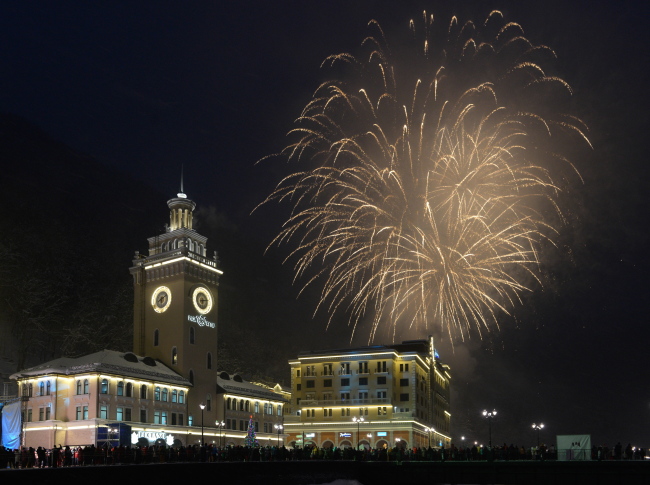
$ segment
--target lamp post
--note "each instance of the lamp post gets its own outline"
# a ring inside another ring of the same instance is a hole
[[[496,416],[497,415],[497,411],[496,410],[490,411],[484,410],[482,414],[488,419],[489,427],[489,446],[490,450],[492,448],[491,439],[491,428],[492,418]]]
[[[357,419],[356,415],[354,418],[353,416],[353,421],[357,423],[357,450],[359,450],[360,442],[360,435],[359,437],[360,429],[360,424],[365,421],[363,417],[358,417]]]
[[[532,425],[532,429],[537,430],[537,447],[539,450],[540,442],[540,430],[544,428],[544,424],[543,423],[537,424],[533,423]]]
[[[222,442],[222,430],[225,426],[225,422],[223,421],[218,421],[217,420],[216,425],[219,429],[220,434],[219,445],[221,449],[223,447]]]
[[[204,420],[203,422],[204,414],[204,410],[206,406],[205,404],[200,404],[201,414],[201,444],[203,447],[204,443]]]
[[[431,433],[434,432],[435,434],[435,430],[432,428],[430,428],[426,427],[425,430],[428,434],[429,444],[429,448],[431,448]]]
[[[278,437],[278,446],[279,448],[280,440],[280,434],[283,428],[283,425],[281,424],[276,424],[273,426],[277,429]]]

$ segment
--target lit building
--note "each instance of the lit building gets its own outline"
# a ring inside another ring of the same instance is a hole
[[[207,239],[192,228],[195,204],[181,190],[180,194],[167,202],[170,212],[170,222],[165,233],[149,238],[149,250],[146,256],[136,252],[130,272],[134,282],[134,307],[133,352],[103,351],[76,359],[60,358],[17,373],[10,377],[18,381],[22,422],[22,444],[28,446],[78,445],[97,444],[107,440],[107,434],[118,433],[120,444],[164,442],[168,444],[224,443],[243,444],[250,419],[255,424],[258,441],[265,444],[283,442],[284,434],[278,432],[288,400],[281,390],[248,383],[240,377],[217,371],[217,308],[220,271],[216,251],[211,259],[207,255]],[[227,408],[235,401],[242,409]]]
[[[374,448],[391,447],[450,446],[450,371],[448,366],[440,362],[431,339],[408,341],[399,344],[363,347],[351,349],[304,352],[291,362],[292,412],[285,419],[285,431],[288,435],[287,442],[292,445],[314,444],[320,447],[344,447],[369,446]]]

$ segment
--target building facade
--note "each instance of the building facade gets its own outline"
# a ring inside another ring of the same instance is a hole
[[[398,344],[349,349],[305,352],[290,362],[292,391],[290,415],[286,416],[285,425],[288,443],[297,446],[313,444],[320,447],[408,447],[449,446],[451,442],[450,433],[451,418],[450,409],[450,368],[440,362],[431,339],[427,340],[408,341]]]

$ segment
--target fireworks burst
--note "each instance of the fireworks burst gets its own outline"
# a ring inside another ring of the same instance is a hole
[[[550,48],[529,43],[520,25],[505,22],[501,13],[495,10],[479,28],[471,22],[460,25],[454,17],[440,36],[432,17],[424,13],[422,22],[410,22],[410,46],[406,53],[393,54],[378,23],[368,24],[374,33],[363,41],[360,56],[341,54],[329,57],[323,64],[334,72],[337,79],[321,84],[289,133],[294,140],[282,153],[300,166],[298,171],[283,179],[266,201],[289,201],[294,209],[273,244],[294,243],[288,259],[295,260],[296,278],[305,278],[305,287],[318,281],[323,282],[320,305],[332,316],[347,313],[354,328],[366,316],[372,317],[371,341],[381,324],[439,328],[453,338],[464,339],[472,328],[481,333],[496,325],[500,312],[508,313],[531,284],[539,285],[539,251],[543,241],[552,241],[563,215],[557,202],[564,178],[554,174],[578,173],[563,154],[567,143],[578,138],[588,142],[582,122],[564,112],[572,90],[564,80],[546,73],[556,56]]]

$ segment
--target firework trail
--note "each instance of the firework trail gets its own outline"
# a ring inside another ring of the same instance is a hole
[[[295,261],[296,277],[308,284],[322,283],[320,307],[333,315],[346,314],[354,328],[364,318],[372,318],[371,342],[381,325],[436,327],[451,337],[464,339],[473,328],[480,334],[498,324],[498,314],[509,312],[532,281],[539,285],[539,248],[544,241],[551,241],[563,219],[557,200],[567,174],[579,175],[563,152],[578,138],[589,144],[581,121],[565,113],[572,90],[566,82],[550,73],[556,55],[549,47],[530,44],[518,23],[507,23],[500,12],[493,10],[483,24],[459,23],[455,17],[440,30],[426,11],[421,21],[409,23],[410,45],[406,52],[393,53],[378,23],[368,24],[373,33],[362,42],[360,55],[342,54],[329,57],[322,64],[333,71],[335,79],[321,84],[289,133],[294,141],[282,152],[299,169],[281,181],[266,201],[290,202],[293,211],[272,244],[293,243],[288,259]]]

